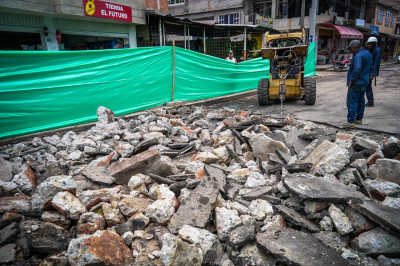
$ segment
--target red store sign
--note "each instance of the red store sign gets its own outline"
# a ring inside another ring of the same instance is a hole
[[[104,18],[118,20],[127,21],[132,22],[132,14],[131,7],[123,5],[96,0],[83,0],[83,4],[84,12],[85,16],[99,17]]]

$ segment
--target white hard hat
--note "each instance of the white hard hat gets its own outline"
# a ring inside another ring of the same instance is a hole
[[[376,37],[369,37],[369,40],[368,38],[367,43],[378,42]]]

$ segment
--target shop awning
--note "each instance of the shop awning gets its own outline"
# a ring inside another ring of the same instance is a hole
[[[353,39],[363,39],[363,34],[359,31],[353,28],[346,27],[342,26],[335,25],[328,23],[319,23],[318,25],[335,29],[340,33],[342,38]]]

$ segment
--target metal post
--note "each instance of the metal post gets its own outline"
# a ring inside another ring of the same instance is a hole
[[[318,0],[312,0],[312,4],[310,18],[310,36],[312,37],[312,41],[314,42],[315,36],[316,18],[318,7]]]
[[[397,54],[399,43],[399,39],[396,39],[394,49],[393,58],[397,59],[395,58],[397,58]]]
[[[186,49],[186,24],[184,24],[184,49]]]
[[[190,51],[190,27],[188,24],[187,28],[188,42],[188,48]]]
[[[205,55],[206,53],[206,38],[205,27],[203,27],[203,51]]]
[[[247,30],[245,26],[244,29],[244,55],[243,57],[245,62],[246,60],[247,54],[246,56],[247,44],[246,42],[247,38]]]
[[[171,100],[172,102],[174,101],[174,97],[175,81],[175,39],[172,40],[173,52],[173,63],[172,80],[172,87]]]
[[[164,20],[162,24],[163,26],[163,39],[164,47],[166,45],[166,41],[165,26],[165,22]]]
[[[159,20],[159,34],[160,42],[160,46],[163,46],[162,39],[162,26],[161,17]]]
[[[300,23],[299,21],[300,26],[304,26],[305,9],[305,4],[306,0],[302,0],[301,10],[301,14]]]
[[[229,49],[233,49],[231,47],[230,34],[230,29],[228,29],[228,34],[229,44],[229,46],[230,44]]]

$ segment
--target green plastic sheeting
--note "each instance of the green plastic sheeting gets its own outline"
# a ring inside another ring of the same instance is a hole
[[[314,76],[316,73],[316,62],[315,58],[316,54],[316,43],[314,42],[309,45],[307,59],[305,63],[305,68],[304,73],[305,71],[305,76]]]
[[[174,99],[178,101],[195,100],[210,98],[228,94],[240,92],[257,88],[259,80],[266,77],[269,73],[269,60],[264,60],[261,58],[254,59],[235,64],[219,58],[208,56],[188,50],[176,48],[176,81]],[[311,76],[315,75],[315,43],[310,43],[308,55],[305,65],[305,76]]]
[[[182,49],[176,49],[176,81],[174,99],[179,101],[205,99],[238,92],[249,90],[256,88],[260,79],[266,77],[269,73],[269,60],[256,59],[243,62],[238,64],[222,59]]]
[[[160,105],[171,101],[173,66],[173,47],[147,47],[132,49],[88,51],[66,51],[58,52],[36,51],[0,51],[0,138],[4,138],[57,128],[90,122],[97,120],[96,111],[100,105],[111,109],[118,115],[126,114]],[[267,76],[269,69],[269,61],[260,59],[249,60],[236,65],[225,60],[182,49],[175,48],[175,88],[174,101],[202,99],[239,92],[256,88],[259,80]],[[306,65],[306,75],[313,75],[315,71],[315,53],[310,53]],[[316,47],[310,44],[310,51]]]
[[[89,122],[97,119],[96,110],[101,105],[111,109],[118,115],[129,113],[163,104],[169,101],[171,93],[169,87],[172,82],[172,50],[167,47],[94,51],[54,52],[0,52],[0,137],[5,137],[18,135]]]

